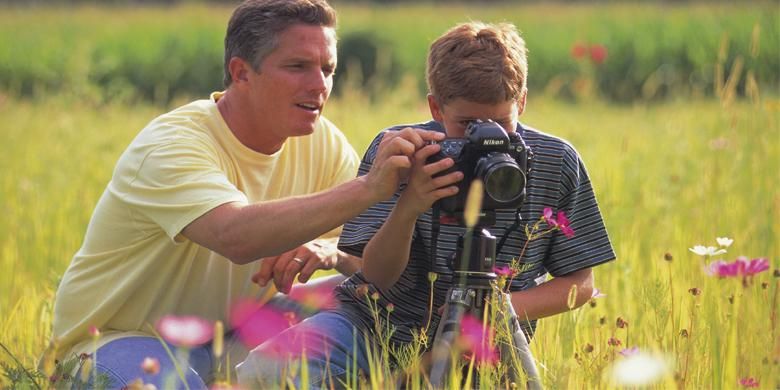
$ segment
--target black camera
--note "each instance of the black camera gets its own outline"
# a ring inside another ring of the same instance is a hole
[[[461,219],[465,205],[469,187],[473,180],[480,179],[483,183],[484,190],[482,206],[482,212],[505,208],[518,208],[525,199],[526,191],[527,174],[532,154],[520,135],[513,132],[508,134],[502,127],[492,121],[475,120],[468,124],[464,138],[448,138],[438,142],[442,148],[437,154],[429,157],[428,164],[448,157],[454,159],[455,165],[439,174],[444,175],[454,171],[462,171],[465,177],[458,184],[459,192],[455,195],[438,200],[434,206],[439,208],[443,214],[456,216]]]

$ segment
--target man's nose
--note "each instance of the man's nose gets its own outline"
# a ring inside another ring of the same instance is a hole
[[[318,92],[326,92],[329,88],[331,84],[331,76],[325,74],[325,72],[321,70],[317,70],[312,72],[309,78],[308,86],[311,91]]]

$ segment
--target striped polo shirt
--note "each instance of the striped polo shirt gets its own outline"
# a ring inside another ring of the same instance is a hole
[[[518,123],[517,130],[534,155],[528,177],[526,199],[519,209],[496,209],[496,223],[487,229],[499,240],[512,225],[519,211],[523,224],[517,229],[512,229],[496,258],[496,266],[508,265],[512,259],[518,257],[526,241],[524,224],[532,225],[540,219],[545,207],[565,212],[576,235],[568,239],[559,231],[531,241],[521,260],[524,271],[514,279],[510,288],[512,292],[534,287],[545,280],[546,273],[559,276],[613,260],[615,256],[584,163],[574,148],[566,141]],[[441,224],[434,265],[429,251],[432,227],[432,209],[418,217],[413,235],[408,265],[395,285],[385,291],[370,284],[359,271],[336,288],[336,296],[341,304],[339,309],[361,330],[371,332],[374,325],[373,316],[365,296],[359,296],[356,290],[360,285],[369,284],[370,293],[379,292],[378,307],[382,309],[381,317],[387,318],[384,308],[390,303],[395,306],[389,317],[395,328],[391,341],[397,343],[412,342],[411,329],[423,329],[429,314],[430,286],[428,275],[432,271],[438,274],[433,291],[433,318],[428,333],[432,338],[440,319],[437,309],[445,303],[447,292],[453,281],[453,272],[448,265],[448,259],[456,249],[458,237],[466,231],[465,227]],[[402,185],[391,199],[376,204],[344,225],[339,242],[339,249],[356,256],[362,256],[364,247],[384,223],[400,196]],[[372,165],[383,132],[373,140],[362,160],[358,175],[365,175]],[[413,127],[444,132],[443,126],[439,122],[431,121],[426,123],[391,127],[384,131],[397,131],[406,127]],[[527,334],[532,334],[535,327],[535,321],[521,321]]]

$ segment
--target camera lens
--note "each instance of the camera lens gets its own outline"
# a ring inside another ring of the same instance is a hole
[[[479,161],[476,172],[477,176],[481,178],[484,184],[485,193],[492,201],[496,202],[503,207],[512,206],[511,202],[519,201],[524,192],[525,182],[525,174],[510,156],[503,154],[494,154]]]

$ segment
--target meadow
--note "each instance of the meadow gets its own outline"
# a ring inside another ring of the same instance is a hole
[[[564,73],[572,88],[564,94],[554,76],[532,87],[523,122],[568,139],[577,147],[588,167],[618,260],[596,269],[596,285],[604,295],[579,310],[542,320],[532,345],[546,388],[609,388],[622,386],[611,373],[635,349],[664,362],[652,388],[720,388],[757,387],[769,389],[780,387],[780,338],[777,313],[780,284],[780,103],[776,82],[762,75],[761,56],[751,57],[750,35],[756,22],[746,15],[737,28],[716,24],[714,45],[705,49],[715,59],[723,49],[720,37],[744,34],[746,44],[729,46],[730,58],[754,59],[737,67],[715,61],[700,73],[724,72],[721,85],[714,74],[697,95],[695,84],[686,83],[660,101],[653,95],[625,102],[598,88],[598,73]],[[86,81],[90,76],[82,71],[96,66],[80,56],[78,50],[89,50],[95,41],[82,36],[88,31],[109,31],[105,9],[78,9],[86,24],[59,31],[54,30],[63,12],[73,16],[74,10],[41,10],[42,19],[19,37],[21,42],[32,34],[49,35],[65,47],[47,53],[55,64],[58,58],[83,79],[50,77],[64,84],[37,83],[6,85],[0,95],[0,215],[0,344],[0,363],[33,367],[50,338],[53,295],[60,276],[80,244],[92,210],[122,149],[151,118],[189,99],[161,91],[167,98],[151,99],[118,81],[113,88]],[[378,130],[393,124],[426,120],[429,116],[417,78],[400,76],[393,85],[367,86],[346,79],[326,109],[326,116],[340,126],[358,151],[363,151]],[[577,20],[564,40],[552,33],[546,46],[568,59],[574,36],[595,38],[615,34],[597,20],[624,27],[625,6],[615,6],[615,15],[585,7],[572,9],[552,5],[527,8],[528,14],[552,15],[553,11]],[[420,8],[411,13],[428,21],[423,39],[401,41],[421,47],[398,50],[422,62],[426,44],[460,14],[496,20],[502,13],[491,9],[480,12],[458,8],[441,21]],[[734,261],[739,256],[768,261],[769,269],[751,276],[709,276],[706,266],[715,260]],[[375,9],[353,8],[341,15],[344,29],[377,23]],[[717,246],[716,236],[734,239],[726,253],[709,258],[688,250],[696,245]],[[697,6],[670,9],[671,18],[686,14],[720,15],[721,10]],[[129,11],[125,23],[153,15],[170,15],[171,10],[154,8]],[[193,21],[209,26],[222,25],[201,8],[186,11]],[[25,20],[31,10],[2,10],[0,20]],[[382,31],[391,35],[404,29],[394,15]],[[544,39],[541,27],[525,27],[529,41]],[[778,40],[777,31],[763,29],[763,48]],[[747,7],[745,13],[763,21],[762,8]],[[219,55],[219,38],[213,44],[203,55]],[[753,86],[745,81],[751,70],[760,82]],[[646,22],[664,11],[645,12]],[[611,51],[605,65],[621,58]],[[0,378],[0,388],[10,385],[10,378]],[[116,18],[118,35],[124,31]],[[32,69],[44,62],[30,61]],[[649,90],[656,84],[643,80]]]

